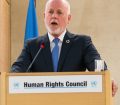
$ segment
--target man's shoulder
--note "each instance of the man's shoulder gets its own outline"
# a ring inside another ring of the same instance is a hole
[[[43,42],[44,44],[44,42],[47,38],[47,34],[42,36],[41,36],[29,39],[25,42],[25,47],[29,47],[34,48],[39,47]]]
[[[71,32],[67,33],[72,37],[75,39],[73,40],[84,40],[91,39],[90,35],[82,34],[70,33]]]
[[[42,42],[46,39],[47,35],[42,35],[44,36],[40,36],[33,38],[29,39],[25,42],[30,43],[38,43]]]

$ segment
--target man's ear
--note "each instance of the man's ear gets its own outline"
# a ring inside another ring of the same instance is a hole
[[[68,17],[68,25],[71,19],[71,14],[69,14]]]
[[[45,17],[45,11],[44,13],[44,19]]]

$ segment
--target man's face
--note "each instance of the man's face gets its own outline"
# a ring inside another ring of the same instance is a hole
[[[71,16],[72,15],[68,14],[68,8],[66,4],[61,0],[51,0],[47,5],[46,10],[45,8],[44,18],[45,24],[48,31],[49,32],[54,36],[59,36],[66,28],[68,23],[69,23]]]

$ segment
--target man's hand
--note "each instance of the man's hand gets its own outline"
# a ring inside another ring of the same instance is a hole
[[[118,89],[118,87],[115,81],[113,79],[112,81],[112,97],[114,97],[115,96]]]

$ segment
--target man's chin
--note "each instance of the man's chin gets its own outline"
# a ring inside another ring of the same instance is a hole
[[[62,28],[58,28],[48,27],[46,24],[46,27],[49,33],[53,35],[54,36],[58,36],[65,30]]]
[[[60,32],[52,32],[50,33],[54,36],[59,36],[60,34]]]
[[[54,30],[49,30],[49,31],[52,35],[56,36],[60,35],[63,31],[61,29],[58,29]]]

